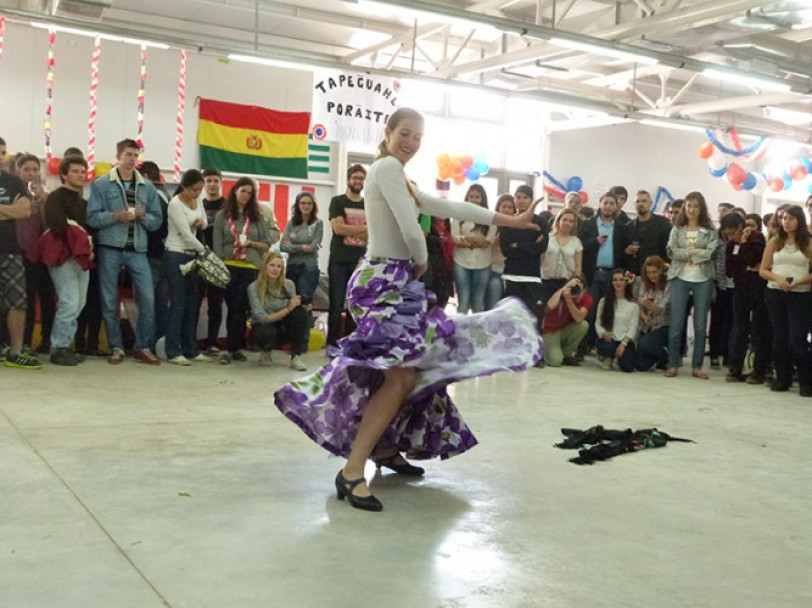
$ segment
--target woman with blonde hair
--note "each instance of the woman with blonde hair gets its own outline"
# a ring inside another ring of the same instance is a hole
[[[285,277],[284,258],[281,253],[269,252],[264,258],[256,280],[249,285],[247,291],[250,304],[252,329],[256,343],[260,350],[259,366],[269,366],[272,362],[271,351],[287,340],[293,341],[290,366],[297,371],[307,370],[301,356],[308,350],[309,330],[309,316],[302,304],[302,297],[297,295],[294,283]]]
[[[533,205],[518,216],[506,216],[469,203],[454,203],[419,192],[405,175],[404,167],[419,150],[424,130],[423,116],[410,108],[400,108],[388,118],[379,158],[370,169],[365,189],[365,203],[369,238],[366,256],[362,258],[348,285],[348,308],[358,324],[354,332],[339,342],[340,354],[315,374],[285,386],[275,393],[275,404],[286,417],[301,427],[307,436],[332,453],[348,459],[334,480],[337,497],[362,510],[382,511],[382,503],[370,493],[364,473],[366,461],[371,457],[379,468],[385,467],[405,476],[423,476],[424,470],[407,462],[403,454],[416,459],[447,458],[464,452],[478,443],[446,390],[451,382],[507,370],[523,370],[541,358],[541,345],[533,318],[520,301],[505,299],[492,311],[449,319],[440,308],[432,306],[436,298],[418,279],[428,270],[426,239],[417,219],[420,212],[436,217],[452,217],[480,224],[533,228]]]
[[[545,303],[572,278],[582,273],[583,246],[580,240],[576,235],[577,215],[574,209],[565,207],[558,212],[553,222],[549,244],[541,259],[542,295]]]

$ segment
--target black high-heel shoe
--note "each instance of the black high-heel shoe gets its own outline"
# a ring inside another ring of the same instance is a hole
[[[373,459],[378,469],[385,467],[401,475],[417,477],[424,475],[425,471],[422,467],[415,466],[407,462],[404,464],[399,464],[394,462],[399,455],[400,454],[395,454],[385,458],[377,459]]]
[[[343,471],[339,471],[336,477],[335,482],[337,493],[337,498],[340,500],[347,498],[352,507],[364,510],[377,512],[382,511],[383,505],[378,499],[371,495],[367,497],[356,496],[352,493],[355,487],[366,482],[364,477],[352,480],[347,480],[343,475]]]

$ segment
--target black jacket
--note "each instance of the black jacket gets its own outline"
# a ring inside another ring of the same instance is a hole
[[[578,236],[584,246],[582,265],[587,284],[592,284],[596,268],[596,263],[599,246],[597,221],[601,217],[597,214],[581,225]],[[614,267],[623,269],[626,257],[624,250],[630,242],[628,225],[616,220],[614,224],[613,242],[614,262]]]
[[[540,256],[545,253],[549,242],[548,225],[544,218],[535,215],[533,222],[541,228],[540,232],[530,229],[508,228],[502,227],[499,231],[500,247],[505,259],[504,275],[531,276],[540,277]]]

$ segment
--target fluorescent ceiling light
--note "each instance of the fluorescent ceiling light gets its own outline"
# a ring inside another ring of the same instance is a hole
[[[70,34],[87,37],[94,37],[98,34],[101,39],[114,42],[119,42],[139,46],[144,45],[151,48],[166,50],[170,48],[167,44],[112,35],[74,28],[38,22],[30,22],[31,26],[38,29],[53,30],[57,32]]]
[[[557,38],[551,38],[548,42],[554,46],[587,52],[607,57],[625,60],[648,65],[654,65],[660,63],[656,59],[633,53],[614,49],[583,42]]]
[[[464,18],[464,10],[459,11],[460,16],[455,16],[425,11],[408,7],[400,6],[387,2],[378,2],[374,0],[359,0],[350,7],[369,17],[370,15],[385,18],[390,18],[394,17],[403,19],[414,20],[424,23],[441,23],[464,28],[470,30],[476,30],[480,34],[486,37],[494,38],[501,34],[501,30],[488,24]]]
[[[299,70],[308,69],[315,69],[316,66],[309,65],[303,62],[297,62],[271,58],[237,54],[230,54],[226,57],[231,61],[234,61],[268,66]]]
[[[787,92],[791,91],[791,86],[776,80],[770,80],[765,78],[753,77],[709,68],[702,72],[703,76],[714,78],[727,82],[751,86],[755,88],[783,92]]]
[[[766,112],[769,119],[778,121],[792,126],[807,125],[812,123],[812,113],[785,109],[783,108],[767,107]]]
[[[660,120],[645,119],[643,120],[638,120],[639,124],[650,126],[665,128],[669,128],[675,130],[687,131],[692,132],[705,133],[706,129],[702,127],[694,125],[682,124]]]

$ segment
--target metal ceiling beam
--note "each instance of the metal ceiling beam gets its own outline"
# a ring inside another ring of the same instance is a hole
[[[789,93],[768,93],[770,94],[751,95],[682,105],[656,109],[644,112],[668,117],[683,116],[689,116],[742,109],[768,105],[779,105],[794,102],[803,99],[801,95]]]

